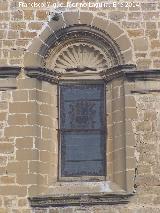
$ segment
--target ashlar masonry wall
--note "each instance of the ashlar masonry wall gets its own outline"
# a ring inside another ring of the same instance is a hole
[[[17,79],[17,89],[15,90],[1,91],[1,109],[0,113],[1,119],[1,147],[0,151],[1,165],[1,179],[0,195],[3,200],[2,204],[5,208],[0,208],[0,212],[27,212],[27,210],[17,210],[25,205],[26,209],[28,205],[26,199],[29,194],[37,194],[41,193],[41,189],[44,192],[50,180],[54,181],[54,175],[57,171],[57,165],[56,161],[58,148],[54,146],[57,143],[52,143],[57,132],[57,118],[53,116],[56,115],[57,106],[54,104],[56,96],[54,94],[55,90],[53,85],[51,86],[44,82],[39,82],[33,79]],[[48,173],[52,170],[52,174]]]
[[[114,22],[118,24],[121,28],[125,30],[132,43],[132,48],[134,51],[133,60],[137,65],[139,69],[159,68],[160,66],[159,55],[160,57],[160,23],[159,19],[160,13],[160,5],[159,0],[150,1],[146,0],[142,2],[138,1],[138,6],[130,7],[125,6],[121,7],[115,7],[111,6],[106,8],[89,8],[93,15],[97,15],[101,17]],[[0,3],[0,62],[1,66],[8,65],[21,65],[23,57],[23,53],[28,47],[33,38],[40,35],[42,31],[46,28],[48,22],[51,18],[55,12],[52,6],[47,8],[43,7],[34,8],[30,6],[26,7],[19,7],[19,1],[1,1]],[[89,9],[85,8],[57,8],[56,12],[64,12],[68,10],[75,11],[87,11]],[[24,3],[33,3],[34,1],[23,0]],[[66,4],[67,1],[57,1],[57,2]],[[50,0],[51,5],[55,3],[55,0]],[[43,0],[39,0],[38,3],[43,3]],[[77,1],[71,1],[74,2],[79,2]]]
[[[117,137],[121,143],[126,137],[130,143],[127,150],[128,152],[127,156],[133,156],[128,167],[128,171],[134,184],[133,188],[135,193],[130,199],[128,204],[67,207],[31,208],[28,197],[36,195],[45,195],[49,192],[52,193],[54,183],[56,182],[58,170],[58,141],[57,133],[58,125],[57,120],[58,116],[57,101],[57,85],[25,76],[21,76],[0,79],[0,191],[0,213],[71,213],[75,212],[80,213],[84,212],[103,213],[159,213],[160,209],[160,154],[159,125],[160,109],[159,79],[154,78],[144,82],[145,78],[130,80],[124,78],[123,85],[115,85],[109,82],[108,87],[112,92],[110,101],[113,107],[113,114],[108,116],[108,124],[113,119],[115,124],[107,127],[118,131],[116,135],[108,134],[111,140],[113,139],[115,146],[118,150]],[[131,43],[130,51],[133,52],[131,60],[137,67],[137,72],[141,70],[157,69],[157,73],[159,73],[160,63],[160,20],[160,4],[158,0],[151,3],[147,1],[140,2],[140,6],[133,8],[126,8],[90,9],[91,14],[93,15],[118,24]],[[48,26],[48,22],[54,14],[53,8],[19,8],[16,1],[0,1],[0,66],[23,66],[24,53],[27,51],[29,46],[33,43],[33,39],[38,37]],[[126,106],[125,113],[121,118],[122,105],[116,101],[120,105],[115,105],[115,94],[122,98]],[[126,133],[120,138],[118,133],[121,120],[125,120],[126,116],[130,118],[125,122]],[[114,153],[111,150],[108,166],[112,167]],[[72,8],[72,11],[89,11],[85,8]],[[69,9],[56,10],[61,13],[63,18],[63,12]],[[113,172],[111,168],[109,175],[113,177]],[[130,185],[129,179],[125,181]],[[131,164],[131,171],[129,168]]]
[[[0,212],[13,213],[13,212],[22,213],[29,213],[33,212],[38,213],[55,213],[92,212],[96,213],[102,212],[125,213],[136,213],[151,212],[155,213],[159,212],[160,206],[160,189],[159,191],[160,179],[159,168],[160,162],[159,151],[160,147],[159,132],[159,119],[160,113],[159,108],[160,100],[159,91],[155,90],[159,87],[159,82],[149,81],[148,82],[138,81],[133,82],[127,81],[124,82],[124,87],[126,94],[125,99],[127,102],[127,111],[130,115],[127,128],[126,133],[130,139],[129,150],[134,152],[134,156],[136,161],[135,172],[132,176],[136,193],[131,197],[128,204],[110,205],[105,205],[73,207],[69,207],[31,208],[27,198],[36,195],[44,195],[53,189],[54,181],[56,181],[57,173],[58,149],[56,140],[57,128],[57,109],[55,96],[57,86],[34,79],[28,78],[23,79],[17,78],[15,85],[18,89],[10,89],[6,91],[0,91],[1,102],[0,119],[1,117],[0,158]],[[117,93],[122,85],[112,85],[114,93]],[[118,111],[113,113],[118,113],[122,109],[119,107]],[[114,124],[114,128],[118,125],[118,121]]]

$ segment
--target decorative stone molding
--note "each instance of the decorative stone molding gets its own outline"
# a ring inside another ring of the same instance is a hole
[[[14,78],[18,76],[21,70],[21,68],[19,67],[5,66],[4,67],[0,67],[0,78]]]
[[[127,64],[125,65],[120,65],[107,69],[104,71],[100,72],[100,76],[104,79],[105,79],[106,82],[108,82],[116,78],[121,77],[127,75],[127,73],[130,73],[135,72],[135,75],[137,71],[135,71],[136,69],[136,65],[132,64]]]
[[[108,67],[117,66],[115,65],[121,64],[132,63],[133,61],[132,56],[131,43],[129,39],[123,30],[115,23],[104,18],[98,16],[94,16],[91,12],[87,11],[81,12],[69,12],[69,11],[61,14],[57,14],[56,19],[51,17],[51,21],[48,24],[45,29],[38,37],[34,38],[32,43],[27,50],[24,58],[24,62],[25,66],[39,66],[43,67],[45,66],[50,69],[50,64],[46,65],[46,58],[50,58],[47,56],[52,56],[51,58],[53,59],[53,55],[59,54],[64,47],[68,46],[73,45],[77,43],[87,44],[91,45],[96,46],[109,56],[110,56],[111,64],[108,64]]]
[[[93,205],[109,205],[122,204],[126,204],[129,202],[129,198],[134,195],[132,194],[115,194],[102,193],[98,194],[82,194],[78,195],[56,196],[50,196],[52,195],[46,196],[42,196],[30,197],[28,198],[32,207],[39,207],[43,208],[52,207],[74,206],[79,206],[86,205],[84,206]]]
[[[129,80],[131,81],[140,80],[150,81],[155,80],[159,80],[160,78],[160,71],[159,69],[149,70],[142,70],[140,71],[136,69],[136,65],[132,64],[127,64],[125,65],[120,65],[103,70],[104,71],[96,72],[93,68],[93,71],[90,67],[90,73],[95,74],[93,73],[99,74],[107,83],[115,78],[117,78],[123,76]],[[52,83],[58,83],[59,80],[62,75],[62,73],[58,73],[57,71],[43,68],[39,67],[25,67],[24,70],[25,70],[25,74],[29,77],[34,78]],[[22,67],[12,67],[6,66],[8,67],[0,67],[0,78],[15,78],[20,74],[21,68]],[[78,68],[74,69],[77,73],[79,72],[85,75],[85,67],[79,71]],[[72,71],[72,69],[66,69],[66,73]]]
[[[56,35],[49,37],[46,41],[48,48],[48,50],[46,46],[40,49],[39,54],[44,56],[44,66],[50,69],[56,68],[56,65],[61,66],[61,68],[72,68],[77,65],[86,66],[84,61],[80,59],[82,56],[81,52],[86,52],[89,54],[88,57],[92,56],[90,64],[86,64],[90,66],[92,61],[92,68],[97,69],[96,64],[93,63],[92,60],[97,61],[96,56],[102,59],[100,62],[101,69],[108,68],[120,64],[124,64],[124,60],[119,48],[117,44],[106,34],[101,31],[97,30],[96,28],[92,28],[88,26],[84,26],[78,25],[79,26],[74,26],[62,29],[57,32],[56,31]],[[92,53],[94,55],[91,55],[91,51]],[[72,61],[74,57],[74,61]],[[64,65],[65,62],[65,67]]]
[[[30,67],[26,67],[25,70],[26,75],[32,78],[35,78],[39,80],[46,81],[50,83],[56,83],[58,82],[58,78],[59,78],[61,74],[54,71],[43,68],[37,67],[38,68]]]

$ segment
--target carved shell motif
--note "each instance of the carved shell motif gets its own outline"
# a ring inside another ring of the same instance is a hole
[[[77,71],[75,72],[95,71],[101,71],[106,69],[111,66],[111,62],[110,60],[100,49],[93,46],[80,43],[81,44],[74,44],[65,48],[64,48],[59,52],[57,56],[52,57],[52,61],[51,59],[48,64],[49,64],[50,68],[51,68],[58,72],[71,72]]]

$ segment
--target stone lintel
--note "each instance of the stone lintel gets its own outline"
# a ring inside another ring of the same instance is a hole
[[[101,193],[97,194],[89,194],[61,195],[49,195],[30,197],[28,198],[30,202],[31,207],[35,207],[33,208],[39,207],[44,208],[51,207],[55,207],[74,206],[78,206],[85,205],[83,206],[98,205],[109,205],[122,204],[126,204],[129,202],[129,198],[134,195],[131,193],[132,194],[123,193],[119,194],[111,193]]]

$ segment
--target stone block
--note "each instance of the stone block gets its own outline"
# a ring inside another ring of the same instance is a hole
[[[126,185],[127,191],[132,193],[134,188],[134,181],[135,173],[135,169],[130,170],[126,171]]]
[[[159,58],[160,56],[160,51],[156,50],[158,51],[151,51],[150,55],[153,59],[155,57]]]
[[[35,149],[22,149],[24,150],[20,149],[22,150],[17,150],[16,153],[16,160],[22,161],[29,160],[38,160],[39,158],[39,151]]]
[[[24,114],[10,114],[8,117],[8,124],[11,125],[26,125],[27,123],[26,115]]]
[[[113,115],[112,118],[114,123],[117,122],[123,122],[124,118],[124,112],[119,110],[118,110],[114,112],[113,111]]]
[[[34,54],[39,53],[41,47],[45,45],[44,44],[40,39],[41,38],[37,37],[32,40],[32,44],[28,47],[27,51],[32,53],[36,53]]]
[[[14,152],[14,148],[13,144],[9,143],[0,143],[0,153],[6,154],[7,152],[9,154]]]
[[[123,53],[124,60],[126,64],[133,64],[134,63],[133,58],[133,56],[132,49],[130,49],[124,52]]]
[[[72,26],[78,24],[79,24],[79,12],[78,11],[76,12],[64,12],[63,15],[66,26]]]
[[[48,183],[46,181],[46,177],[45,179],[42,175],[38,174],[27,174],[23,173],[23,174],[18,173],[17,176],[16,180],[18,184],[24,185],[35,184],[44,184]]]
[[[148,121],[147,120],[153,121],[156,120],[158,115],[157,112],[153,111],[145,111],[144,114],[144,120]]]
[[[43,63],[42,60],[43,62],[43,57],[41,55],[32,53],[28,51],[27,51],[24,56],[24,66],[29,67],[43,67]]]
[[[126,108],[125,113],[126,119],[136,119],[138,115],[137,116],[137,112],[136,108],[132,107],[134,108]]]
[[[18,197],[22,197],[27,195],[27,187],[23,186],[17,186],[11,185],[13,186],[1,186],[1,195],[7,196],[12,195],[17,195]]]
[[[32,160],[34,161],[30,161],[29,164],[29,173],[31,174],[36,173],[36,175],[39,171],[39,164],[43,162],[39,162],[39,160]],[[41,174],[43,174],[42,172]]]
[[[154,3],[148,2],[146,3],[141,3],[141,10],[144,11],[151,11],[154,10],[152,11],[156,10],[157,4],[153,2]]]
[[[24,31],[24,30],[20,32],[20,38],[26,38],[31,39],[37,36],[37,32]]]
[[[140,12],[135,11],[137,12],[132,12],[128,13],[128,20],[131,21],[135,21],[143,19],[142,18],[142,13]]]
[[[111,37],[112,38],[114,39],[119,37],[123,32],[123,30],[119,28],[119,26],[113,23],[110,23],[106,30],[106,31]]]
[[[81,24],[85,24],[89,26],[89,24],[90,26],[93,19],[93,14],[88,12],[80,12],[80,22]]]
[[[139,131],[143,131],[141,132],[146,131],[148,131],[146,132],[151,131],[152,131],[152,123],[149,121],[141,121],[143,122],[138,122],[136,126],[136,130]]]
[[[28,101],[28,91],[24,90],[16,90],[12,92],[12,95],[13,101]]]
[[[104,31],[108,31],[107,30],[109,24],[109,21],[100,17],[96,17],[93,19],[92,26],[93,26]]]
[[[146,22],[146,28],[150,30],[152,29],[156,29],[156,22],[154,22],[148,21],[150,22]]]
[[[153,63],[153,67],[156,68],[160,68],[160,60],[158,59],[156,60],[154,60]]]
[[[26,199],[22,199],[24,198],[18,200],[18,205],[19,207],[23,207],[27,206],[28,202],[28,200]]]
[[[35,102],[12,102],[14,103],[9,103],[9,112],[12,113],[24,113],[22,114],[27,113],[33,113],[37,112],[37,103]]]
[[[39,36],[39,37],[44,43],[47,39],[48,38],[53,34],[53,32],[50,28],[50,27],[47,26],[44,30]]]
[[[40,129],[39,128],[35,126],[23,126],[25,127],[21,126],[9,126],[11,127],[6,127],[5,130],[5,135],[8,137],[19,137],[34,136],[38,136],[39,133],[36,131]]]
[[[57,115],[58,112],[57,110],[57,113],[54,113],[54,108],[51,106],[47,104],[41,104],[40,107],[40,113],[46,115],[48,115],[54,118],[58,116],[58,114]]]
[[[146,21],[155,21],[157,19],[158,21],[159,17],[159,12],[155,11],[151,11],[153,12],[144,12],[143,15],[143,19]]]
[[[136,38],[133,43],[134,45],[135,52],[136,51],[144,51],[148,50],[148,41],[146,37],[142,37],[140,38]]]
[[[39,193],[43,194],[46,193],[46,192],[48,188],[44,186],[39,186],[33,185],[28,187],[28,192],[29,196],[35,196],[41,194]]]
[[[17,84],[19,89],[41,89],[42,86],[41,81],[40,81],[36,79],[26,78],[28,79],[18,79]]]
[[[24,12],[24,20],[33,20],[34,18],[34,10],[26,10],[22,11]]]
[[[151,67],[151,63],[152,63],[151,59],[138,59],[136,63],[137,63],[137,68],[140,69],[144,70],[145,69],[149,69]]]
[[[6,184],[6,185],[10,184],[14,184],[15,182],[15,177],[11,176],[9,176],[5,175],[7,176],[2,176],[1,179],[0,179],[2,184]]]
[[[43,25],[43,21],[42,23],[38,22],[31,22],[28,24],[28,28],[31,30],[36,30],[34,31],[38,30],[42,30],[41,29]]]
[[[123,51],[128,50],[131,46],[131,44],[127,36],[125,35],[123,35],[119,37],[116,39],[116,41],[119,46],[121,51]]]
[[[11,22],[10,25],[10,29],[15,30],[22,30],[26,28],[26,23],[24,22]]]
[[[50,162],[51,159],[50,152],[46,151],[40,151],[40,161],[45,162]]]
[[[152,41],[152,39],[156,39],[158,35],[158,30],[146,30],[145,33],[146,37],[147,35]]]
[[[52,22],[51,20],[48,24],[52,31],[55,32],[59,30],[60,29],[65,27],[65,23],[63,18],[61,14],[59,14],[58,19],[59,20],[53,20],[53,19],[52,17]]]
[[[133,38],[137,37],[141,37],[144,36],[144,29],[134,29],[132,30],[130,29],[126,32],[128,32],[129,37],[133,37]]]
[[[124,127],[124,122],[120,122],[118,123],[114,123],[113,128],[113,132],[114,136],[119,136],[123,135],[125,130]]]
[[[110,11],[108,15],[109,19],[110,19],[114,21],[118,21],[122,20],[126,18],[126,13],[121,11],[111,11],[111,13]]]
[[[125,107],[136,107],[136,102],[134,96],[125,96]]]
[[[0,156],[0,166],[2,166],[6,166],[7,162],[7,156]],[[0,169],[0,175],[2,171],[3,174],[4,170],[2,167],[0,167],[1,171]]]
[[[7,110],[8,106],[8,103],[5,101],[1,101],[0,104],[0,111],[4,111]]]
[[[8,39],[18,39],[19,37],[19,32],[13,30],[9,30],[7,36]],[[0,34],[1,35],[1,32]],[[0,37],[1,37],[2,36],[0,36]],[[4,38],[4,37],[3,36],[3,38]]]
[[[11,14],[11,20],[14,21],[21,21],[23,18],[23,11],[19,10],[15,11],[12,11]]]
[[[27,161],[25,162],[26,161],[21,162],[23,161],[19,162],[9,162],[7,165],[6,170],[8,174],[15,173],[26,173],[28,170],[28,165]]]
[[[40,102],[43,103],[51,104],[52,102],[52,97],[48,92],[40,91],[41,90],[37,91],[39,90],[35,91],[37,90],[31,90],[33,91],[29,91],[29,100],[35,100]]]
[[[42,10],[37,10],[36,13],[36,19],[41,20],[46,20],[49,14],[48,15],[48,11]]]
[[[7,113],[3,112],[0,112],[0,121],[6,120]]]
[[[34,138],[30,137],[24,137],[20,138],[16,138],[16,144],[15,145],[17,149],[22,149],[26,148],[29,149],[33,148],[33,144]]]

